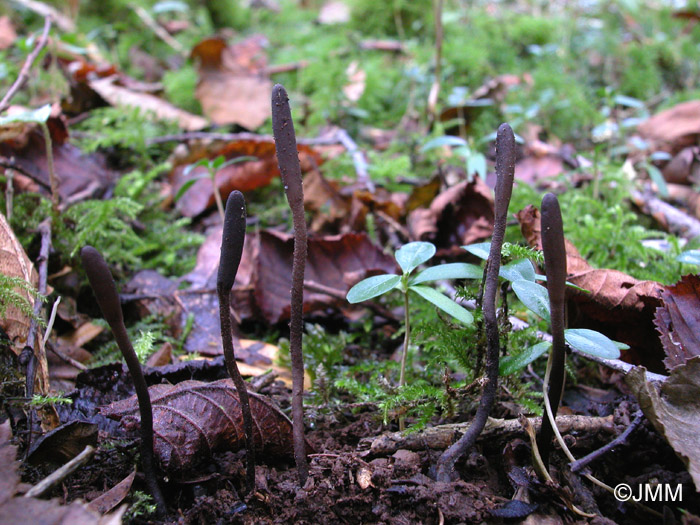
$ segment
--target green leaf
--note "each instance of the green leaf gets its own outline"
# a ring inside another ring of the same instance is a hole
[[[483,242],[481,243],[477,243],[465,246],[462,246],[462,248],[476,256],[484,260],[488,260],[490,250],[491,242]]]
[[[189,179],[182,184],[176,193],[174,197],[174,202],[176,203],[189,188],[193,185],[200,179],[207,176],[203,174],[202,176],[192,177],[194,178]]]
[[[548,322],[550,322],[550,314],[548,294],[546,288],[533,282],[525,280],[519,280],[512,283],[513,290],[519,299],[525,306]]]
[[[581,352],[607,359],[618,359],[620,356],[620,352],[616,343],[598,331],[586,329],[568,329],[564,332],[566,341],[570,346]]]
[[[258,160],[258,157],[252,156],[241,156],[237,157],[227,160],[229,161],[224,162],[216,168],[219,170],[232,165],[245,162]]]
[[[551,346],[551,342],[543,341],[527,349],[521,353],[515,356],[509,355],[502,359],[499,365],[499,375],[504,376],[512,374],[523,368],[535,360],[547,351]]]
[[[51,104],[47,104],[34,110],[28,110],[12,115],[0,117],[0,126],[16,122],[22,122],[45,123],[51,115]]]
[[[486,158],[483,154],[479,153],[473,153],[466,158],[466,170],[469,178],[476,173],[483,179],[485,179],[487,171],[487,167]]]
[[[418,286],[410,286],[409,289],[415,292],[419,295],[450,315],[456,319],[466,324],[471,324],[473,321],[473,314],[443,294],[429,287],[417,285]]]
[[[385,274],[367,278],[359,282],[348,291],[347,296],[347,301],[353,304],[367,300],[381,295],[394,288],[401,278],[400,276],[392,274]]]
[[[535,270],[530,260],[526,259],[519,259],[505,265],[500,268],[499,276],[507,280],[512,282],[520,280],[524,280],[534,282],[536,278]]]
[[[689,250],[683,252],[677,256],[676,260],[680,262],[689,264],[700,265],[700,250]]]
[[[668,197],[669,193],[664,177],[659,169],[655,166],[648,163],[644,165],[644,166],[651,180],[656,184],[659,194],[663,197]]]
[[[409,284],[414,285],[425,282],[445,279],[481,279],[483,275],[483,270],[478,266],[466,263],[451,263],[428,268],[422,271],[413,278]]]
[[[424,152],[433,149],[445,146],[464,146],[468,143],[464,139],[454,136],[442,136],[433,139],[424,144],[420,151]]]
[[[435,254],[436,248],[432,243],[426,242],[412,242],[403,246],[396,252],[395,257],[397,261],[404,273],[409,273],[415,269],[416,267],[430,259]]]
[[[183,176],[188,176],[195,168],[200,167],[205,167],[209,170],[212,165],[210,159],[205,157],[194,163],[188,165],[184,168],[183,172]]]

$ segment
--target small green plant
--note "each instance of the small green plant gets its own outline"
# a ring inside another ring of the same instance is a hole
[[[215,199],[218,211],[223,222],[225,213],[223,201],[216,184],[216,176],[217,172],[226,167],[235,164],[252,160],[257,160],[257,157],[247,156],[242,156],[227,160],[222,154],[213,159],[207,157],[203,158],[196,162],[187,166],[182,174],[186,177],[191,176],[178,190],[174,198],[175,201],[179,200],[182,196],[197,180],[207,177],[211,180]],[[193,170],[199,167],[205,167],[206,171],[199,174],[193,174]]]
[[[154,514],[157,510],[157,506],[152,496],[145,492],[136,490],[132,494],[132,501],[130,506],[124,517],[124,521],[128,523],[137,518],[145,518]]]
[[[399,387],[405,386],[405,372],[410,336],[410,324],[409,291],[418,295],[463,323],[470,325],[473,321],[473,315],[463,307],[433,288],[421,284],[426,282],[447,279],[481,278],[483,271],[477,266],[466,263],[454,263],[431,267],[413,275],[414,270],[434,256],[436,249],[431,242],[410,242],[395,252],[395,258],[403,271],[402,275],[388,274],[373,276],[359,282],[347,292],[347,301],[353,304],[377,297],[397,288],[404,296],[404,325],[405,335],[401,363]]]
[[[46,321],[35,316],[33,306],[25,296],[25,292],[42,302],[46,301],[46,297],[38,293],[36,289],[31,284],[19,277],[11,277],[4,274],[0,273],[0,317],[4,317],[8,307],[13,306],[28,317],[37,321],[44,327]]]
[[[474,149],[473,145],[461,137],[451,136],[441,136],[427,142],[421,149],[422,152],[446,146],[451,147],[453,153],[464,160],[467,175],[467,179],[470,183],[475,173],[477,175],[483,179],[485,179],[487,171],[486,157],[480,152]]]
[[[29,406],[33,408],[37,408],[42,407],[48,405],[52,405],[61,404],[68,405],[73,403],[72,399],[65,397],[60,393],[56,395],[44,395],[34,394],[32,398],[29,402]]]

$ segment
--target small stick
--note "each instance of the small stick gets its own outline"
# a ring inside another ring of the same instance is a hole
[[[624,443],[631,434],[640,424],[643,418],[643,414],[640,409],[635,415],[635,418],[631,424],[626,428],[624,432],[607,444],[600,448],[590,453],[582,458],[570,463],[571,472],[577,473],[592,462],[598,459],[615,447]]]
[[[118,346],[125,360],[134,384],[138,400],[141,423],[140,427],[141,441],[141,460],[148,487],[157,505],[157,512],[162,517],[166,511],[166,504],[157,481],[153,449],[153,421],[151,401],[147,386],[140,363],[126,332],[118,292],[110,271],[100,252],[91,246],[84,246],[81,251],[81,258],[91,286],[100,308],[113,333]]]
[[[446,482],[455,479],[455,464],[475,443],[484,428],[495,401],[498,383],[500,345],[496,311],[496,297],[501,258],[501,250],[505,233],[508,207],[512,191],[515,160],[515,141],[513,132],[510,126],[505,123],[498,128],[496,147],[496,165],[497,181],[495,191],[495,213],[494,228],[489,255],[483,302],[483,312],[487,341],[486,364],[486,380],[478,408],[472,423],[462,437],[445,451],[438,460],[436,477],[438,481]]]
[[[567,271],[566,253],[565,249],[562,218],[557,196],[549,192],[542,198],[542,243],[545,261],[545,266],[550,307],[552,342],[548,366],[550,370],[547,396],[555,419],[559,403],[563,394],[565,375],[566,345],[564,336],[565,320],[565,290]],[[548,468],[553,429],[548,418],[545,418],[538,436],[538,446],[543,463]]]
[[[232,335],[230,304],[230,295],[240,263],[245,238],[246,220],[246,213],[245,200],[243,194],[236,190],[229,194],[226,205],[221,247],[220,262],[217,277],[217,289],[221,328],[221,334],[225,360],[227,370],[235,385],[241,405],[246,443],[246,458],[247,462],[246,479],[247,488],[251,493],[255,488],[255,449],[253,431],[253,421],[247,388],[236,363]]]
[[[41,35],[36,45],[32,51],[27,57],[21,69],[17,78],[1,101],[0,102],[0,112],[5,111],[9,106],[10,101],[28,80],[30,68],[42,49],[46,46],[52,21],[48,15],[44,20],[44,27]]]
[[[306,444],[304,434],[303,408],[304,368],[302,348],[303,326],[303,290],[305,266],[307,254],[307,236],[304,209],[302,180],[294,127],[287,94],[283,86],[278,84],[273,87],[271,104],[272,110],[273,131],[279,167],[290,208],[292,212],[294,228],[294,245],[290,315],[290,353],[292,364],[292,403],[294,454],[299,477],[300,485],[304,485],[308,477],[309,468],[306,456]]]
[[[95,449],[88,444],[82,452],[32,487],[24,494],[24,498],[40,497],[48,492],[58,483],[59,483],[88,461],[94,455]]]

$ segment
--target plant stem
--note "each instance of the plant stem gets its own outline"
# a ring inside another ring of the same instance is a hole
[[[46,122],[40,122],[45,142],[47,162],[47,168],[49,176],[51,192],[52,210],[56,217],[59,213],[59,201],[58,180],[55,173],[53,153],[52,144],[52,140],[50,135],[50,131]]]
[[[81,258],[91,286],[100,308],[114,335],[115,339],[128,367],[136,391],[141,421],[140,428],[141,432],[141,460],[148,488],[156,503],[158,515],[162,517],[166,510],[166,505],[157,480],[153,450],[153,419],[151,402],[147,386],[140,363],[126,332],[118,293],[110,271],[100,252],[91,246],[84,246],[81,251]]]
[[[247,462],[246,483],[249,493],[255,489],[255,448],[253,430],[253,421],[247,388],[236,363],[235,356],[231,323],[230,300],[230,294],[241,259],[245,237],[246,221],[246,213],[245,200],[241,192],[236,190],[229,195],[226,207],[221,247],[220,261],[217,279],[217,291],[219,303],[222,342],[226,366],[228,372],[235,385],[241,406],[246,443],[246,458]]]
[[[402,353],[399,383],[399,389],[405,385],[405,370],[409,348],[410,332],[410,321],[409,306],[408,289],[404,293],[404,304],[405,314],[404,318],[405,326],[405,334]],[[400,431],[405,430],[405,417],[401,416],[399,419],[399,427]]]
[[[456,479],[455,464],[475,443],[485,425],[494,404],[497,390],[500,347],[496,310],[496,298],[501,258],[501,250],[505,233],[508,207],[512,191],[515,160],[515,141],[513,132],[509,125],[504,123],[498,128],[496,146],[496,165],[497,181],[495,191],[495,213],[494,228],[486,273],[486,280],[484,292],[483,312],[487,341],[486,364],[486,380],[478,408],[471,425],[458,441],[449,447],[438,460],[436,477],[438,481],[446,482]]]
[[[302,180],[294,127],[287,93],[282,85],[277,84],[272,89],[272,118],[277,158],[287,197],[292,213],[294,228],[294,246],[290,311],[290,353],[292,364],[292,404],[294,453],[300,484],[304,485],[308,477],[309,468],[306,456],[306,443],[304,435],[303,402],[304,376],[304,368],[302,348],[303,326],[303,286],[307,248],[307,236],[304,209]]]
[[[548,193],[543,198],[541,208],[542,240],[550,308],[552,340],[552,347],[548,363],[550,371],[547,397],[555,418],[564,387],[566,351],[564,334],[565,322],[565,286],[567,271],[567,265],[561,212],[557,198],[554,194]],[[538,438],[538,447],[545,467],[549,467],[549,455],[553,433],[553,429],[549,419],[544,419]]]
[[[222,221],[225,221],[225,211],[221,195],[217,186],[216,181],[216,171],[210,171],[210,176],[212,183],[214,196],[218,211],[220,215]]]

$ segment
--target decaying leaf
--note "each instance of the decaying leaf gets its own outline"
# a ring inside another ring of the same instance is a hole
[[[438,195],[432,202],[429,208],[417,208],[409,214],[408,223],[410,234],[413,239],[433,242],[439,248],[450,250],[456,247],[485,239],[492,234],[494,217],[492,192],[479,177],[475,177],[471,182],[464,181],[449,188]]]
[[[652,143],[649,148],[653,149],[665,148],[677,151],[686,146],[694,145],[700,130],[700,100],[690,100],[676,105],[666,110],[659,112],[638,126],[637,130],[644,139]]]
[[[203,40],[192,49],[190,57],[199,59],[199,81],[196,91],[196,97],[200,102],[204,113],[217,125],[237,124],[247,129],[254,130],[261,126],[270,115],[270,100],[272,83],[265,71],[267,61],[264,53],[265,37],[258,35],[252,35],[245,40],[228,47],[221,38],[216,37]]]
[[[136,472],[135,468],[127,477],[110,489],[98,497],[92,500],[87,504],[89,509],[102,513],[108,512],[120,504],[129,493],[135,477]]]
[[[150,94],[142,92],[137,92],[117,84],[118,76],[95,79],[88,82],[89,86],[111,105],[117,107],[139,108],[146,115],[150,114],[161,120],[175,120],[181,128],[190,131],[200,130],[209,125],[207,119],[178,108],[165,100]]]
[[[176,204],[183,215],[190,217],[199,215],[215,203],[212,183],[208,176],[206,167],[200,166],[186,173],[187,166],[205,158],[213,159],[223,155],[228,160],[243,157],[254,157],[255,160],[231,164],[217,171],[216,176],[216,185],[224,201],[233,190],[238,190],[244,193],[268,185],[272,179],[279,175],[273,138],[265,136],[253,136],[248,139],[225,143],[217,142],[208,145],[198,144],[191,145],[188,154],[177,159],[170,176],[174,195],[178,193],[181,186],[191,179],[198,179],[181,197]],[[322,164],[322,159],[311,147],[300,145],[298,147],[302,171],[305,172]]]
[[[656,307],[661,305],[659,294],[663,286],[655,281],[640,281],[620,271],[607,269],[594,269],[582,257],[574,245],[565,238],[565,245],[567,260],[568,281],[590,293],[569,291],[569,322],[571,327],[588,328],[600,331],[611,338],[629,345],[632,349],[622,352],[623,359],[632,363],[642,364],[656,372],[662,372],[661,362],[663,355],[652,321]],[[534,206],[529,206],[515,214],[521,224],[522,233],[531,247],[541,249],[541,228],[539,211]]]
[[[625,380],[637,399],[645,415],[652,423],[658,432],[662,434],[688,469],[696,488],[700,493],[700,447],[698,447],[698,437],[700,433],[700,356],[695,356],[672,370],[668,379],[662,385],[660,389],[645,380],[645,369],[637,366],[627,374]]]
[[[185,381],[176,385],[156,385],[149,388],[153,409],[154,449],[161,468],[172,475],[184,476],[194,471],[195,467],[207,459],[215,452],[229,450],[235,451],[244,447],[245,442],[242,413],[236,390],[230,378],[209,383],[194,381]],[[281,457],[292,457],[292,422],[269,399],[249,391],[251,410],[254,422],[254,438],[256,450],[266,456]],[[129,430],[138,428],[140,420],[136,395],[99,409],[104,416],[119,420]]]
[[[17,495],[20,479],[17,469],[18,465],[15,460],[17,451],[15,446],[10,443],[11,433],[10,422],[6,421],[0,428],[0,477],[0,525],[13,525],[19,523],[70,525],[116,525],[121,523],[121,517],[127,507],[119,509],[113,514],[101,516],[79,501],[74,501],[69,505],[60,505],[58,500],[43,500],[35,498],[27,498]]]
[[[677,366],[684,364],[687,360],[695,356],[700,356],[700,277],[696,275],[687,275],[674,285],[665,287],[661,295],[664,304],[656,309],[654,323],[659,333],[666,356],[663,364],[670,370]]]

